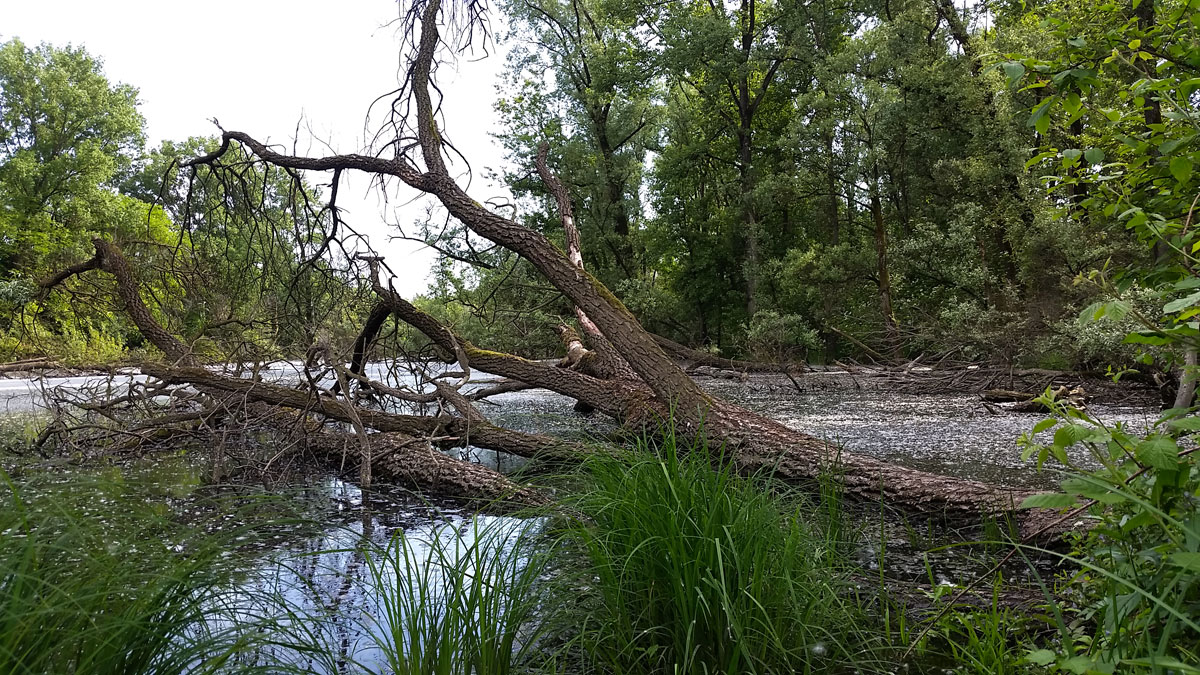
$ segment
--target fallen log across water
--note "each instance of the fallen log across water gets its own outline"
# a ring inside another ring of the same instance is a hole
[[[540,489],[515,482],[502,474],[479,464],[454,458],[435,449],[427,439],[394,432],[369,434],[374,477],[379,480],[412,488],[419,493],[448,498],[491,511],[505,511],[533,507],[546,507],[552,504],[552,498]],[[344,464],[348,456],[353,464],[362,460],[357,441],[344,433],[321,431],[305,435],[304,444],[307,449],[323,457],[332,465]]]
[[[481,348],[405,300],[379,277],[378,261],[370,262],[370,283],[378,304],[367,321],[379,325],[386,314],[424,334],[448,361],[459,364],[458,385],[446,374],[438,377],[438,416],[397,415],[357,406],[329,394],[311,379],[301,390],[216,375],[202,369],[189,346],[156,323],[140,298],[140,288],[117,246],[97,239],[95,258],[62,271],[43,286],[47,289],[89,269],[112,274],[123,309],[149,342],[163,351],[169,363],[146,370],[169,381],[221,388],[252,399],[353,424],[358,443],[369,445],[369,430],[419,436],[447,436],[475,445],[577,462],[589,449],[492,426],[471,412],[471,401],[457,392],[475,369],[560,393],[613,418],[635,433],[659,433],[670,418],[674,432],[700,442],[714,461],[731,461],[744,472],[769,472],[784,481],[813,487],[826,475],[840,479],[848,495],[883,501],[909,511],[972,519],[1012,512],[1028,491],[928,473],[838,448],[756,413],[718,399],[705,392],[609,289],[582,267],[577,235],[569,229],[569,195],[552,179],[544,157],[540,170],[555,196],[569,243],[566,253],[541,232],[522,225],[523,220],[492,210],[466,193],[447,168],[445,142],[435,114],[432,76],[439,46],[442,0],[432,0],[413,9],[413,53],[397,104],[413,113],[398,122],[393,154],[309,157],[284,154],[243,132],[223,131],[219,149],[183,163],[185,167],[215,166],[235,143],[251,157],[296,176],[305,171],[334,172],[334,186],[342,172],[360,171],[382,184],[393,179],[436,198],[449,215],[472,233],[518,255],[570,301],[584,330],[577,337],[607,362],[592,371],[582,367],[587,358],[561,367]],[[342,360],[326,354],[330,370],[339,374],[339,391],[349,386]],[[365,362],[372,341],[369,335],[355,344],[352,364]],[[359,265],[334,278],[341,284],[362,270]],[[325,210],[336,214],[336,203]]]
[[[450,353],[459,352],[473,367],[580,399],[638,429],[653,431],[674,411],[680,434],[705,436],[713,453],[735,463],[744,473],[769,472],[779,480],[811,486],[823,475],[834,475],[842,482],[848,495],[879,500],[906,511],[959,518],[1011,512],[1028,492],[979,482],[936,475],[837,448],[767,418],[705,395],[701,400],[706,407],[693,414],[663,402],[647,384],[622,380],[603,380],[565,369],[475,347],[376,282],[376,290],[395,316],[421,330]],[[402,415],[358,406],[310,387],[302,389],[223,375],[198,366],[187,346],[156,323],[136,292],[136,282],[128,266],[110,262],[122,260],[120,250],[109,242],[96,241],[98,263],[88,269],[105,269],[117,280],[126,311],[152,344],[158,345],[174,364],[145,364],[142,372],[169,383],[186,383],[204,391],[216,390],[257,402],[349,423],[361,423],[366,429],[415,437],[440,437],[439,446],[470,445],[538,459],[575,463],[596,449],[542,435],[524,433],[498,427],[474,415]],[[425,486],[434,494],[445,487],[433,481]],[[434,476],[414,471],[413,478]],[[474,475],[464,467],[459,476]]]

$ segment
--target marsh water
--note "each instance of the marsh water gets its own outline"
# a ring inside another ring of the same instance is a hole
[[[328,624],[332,633],[321,637],[336,644],[345,658],[371,665],[381,657],[368,627],[379,614],[380,591],[361,554],[364,546],[383,546],[400,531],[412,540],[429,542],[446,537],[470,541],[472,514],[447,504],[429,503],[404,489],[380,484],[365,492],[344,476],[317,473],[268,489],[295,510],[294,524],[249,536],[232,555],[236,583],[262,591],[265,587],[298,612],[323,611],[344,618]],[[883,388],[817,384],[801,380],[800,387],[772,375],[740,380],[705,379],[702,383],[714,393],[854,452],[866,453],[928,471],[1012,485],[1039,486],[1053,481],[1021,461],[1015,439],[1039,420],[1040,415],[997,412],[973,395],[913,395],[892,393]],[[262,486],[209,486],[203,451],[103,468],[64,468],[25,474],[17,482],[25,502],[58,499],[68,491],[86,512],[103,519],[111,504],[130,498],[153,501],[178,518],[194,517],[213,494],[249,495],[262,492]],[[963,584],[980,570],[980,562],[968,554],[940,548],[943,543],[920,523],[892,523],[863,538],[859,556],[865,568],[883,567],[892,578]],[[480,409],[495,422],[518,430],[576,436],[600,436],[616,430],[603,416],[573,413],[571,399],[541,389],[497,395]],[[97,387],[98,378],[77,377],[43,380],[0,379],[0,414],[15,418],[37,410],[38,392],[49,387]],[[1153,419],[1154,411],[1138,405],[1094,405],[1091,412],[1107,421],[1145,426]],[[467,449],[463,455],[505,471],[521,466],[521,459]],[[210,520],[216,527],[241,528],[251,516],[235,509]],[[100,481],[105,487],[91,494],[78,491],[79,478]],[[122,387],[138,375],[126,372],[110,386]],[[187,546],[179,542],[150,542],[146,545]]]

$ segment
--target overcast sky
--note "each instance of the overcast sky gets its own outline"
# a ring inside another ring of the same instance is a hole
[[[244,131],[262,140],[291,145],[300,123],[299,151],[327,155],[323,142],[344,153],[363,149],[365,115],[372,101],[395,87],[399,62],[396,30],[385,25],[399,14],[396,2],[388,0],[346,0],[336,3],[307,0],[208,0],[204,2],[175,2],[167,0],[9,0],[4,6],[0,42],[17,36],[28,44],[81,45],[102,60],[109,80],[137,86],[152,147],[162,141],[218,133],[209,120],[216,118],[225,129]],[[484,183],[485,168],[499,166],[502,152],[489,134],[498,131],[492,106],[503,57],[495,56],[441,68],[447,132],[476,169],[471,193],[481,201],[504,192],[502,188]],[[410,242],[388,242],[386,222],[398,222],[408,227],[425,213],[425,199],[413,204],[410,190],[391,194],[389,207],[368,190],[367,181],[360,177],[344,183],[338,197],[352,226],[370,236],[372,245],[384,253],[397,276],[396,287],[410,296],[425,289],[433,253]]]

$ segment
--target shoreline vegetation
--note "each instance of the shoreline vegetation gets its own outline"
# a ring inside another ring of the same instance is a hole
[[[546,479],[559,486],[560,504],[503,518],[463,515],[411,529],[379,527],[365,510],[360,525],[332,526],[337,547],[286,555],[296,542],[332,527],[283,493],[243,488],[200,490],[211,496],[170,498],[170,484],[148,483],[150,495],[118,474],[69,477],[54,489],[36,488],[27,502],[19,485],[8,480],[0,546],[0,603],[5,629],[0,655],[6,672],[248,672],[539,673],[1043,672],[1067,640],[1089,639],[1095,586],[1109,580],[1150,600],[1156,637],[1173,623],[1176,636],[1153,648],[1130,631],[1127,646],[1107,672],[1189,672],[1197,631],[1188,601],[1175,594],[1193,582],[1179,578],[1160,586],[1087,546],[1088,533],[1065,549],[1028,546],[998,522],[966,536],[921,534],[919,524],[846,500],[834,475],[813,492],[784,489],[768,475],[743,476],[667,430],[616,456],[597,456],[571,472]],[[976,564],[959,584],[934,576],[907,582],[890,576],[885,518],[931,554],[946,545]],[[301,603],[270,565],[303,571],[313,603]],[[343,556],[341,564],[319,571],[324,555]],[[262,566],[279,543],[285,541],[284,558]],[[1092,658],[1082,672],[1106,672],[1104,661]],[[265,571],[275,584],[251,583]]]

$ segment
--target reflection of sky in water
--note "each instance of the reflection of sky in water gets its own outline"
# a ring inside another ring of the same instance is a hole
[[[470,559],[464,554],[482,532],[484,546],[512,552],[517,541],[539,529],[542,521],[471,514],[450,505],[428,503],[404,489],[383,485],[367,492],[334,477],[270,490],[265,500],[263,491],[248,487],[203,485],[200,477],[208,474],[200,464],[179,458],[103,470],[73,469],[50,476],[33,476],[20,488],[23,502],[55,511],[58,502],[69,501],[83,517],[100,521],[117,530],[130,524],[112,511],[135,499],[155,506],[162,516],[185,526],[182,538],[138,540],[128,551],[108,551],[137,557],[140,548],[186,552],[195,544],[190,529],[228,532],[228,545],[219,564],[230,569],[230,586],[221,588],[209,605],[205,630],[229,629],[233,620],[244,626],[267,616],[284,625],[276,639],[282,644],[308,644],[324,648],[343,662],[361,666],[347,672],[386,672],[386,659],[375,637],[390,642],[383,606],[392,594],[424,589],[436,602],[454,574],[472,574]],[[336,663],[326,663],[284,646],[268,648],[270,662],[282,661],[315,673],[344,672]],[[379,562],[391,539],[400,533],[409,545],[395,567]],[[379,566],[373,575],[365,553],[370,549]],[[113,546],[127,538],[113,530]],[[524,554],[512,553],[519,566]]]
[[[481,515],[472,520],[468,514],[423,507],[408,496],[377,490],[369,492],[365,506],[363,493],[356,486],[333,478],[319,486],[339,511],[328,528],[316,535],[295,539],[282,546],[271,547],[254,562],[240,588],[247,590],[246,598],[273,597],[301,616],[323,617],[327,620],[305,626],[305,630],[321,630],[317,638],[345,661],[356,663],[372,672],[382,672],[387,660],[377,641],[390,641],[385,608],[390,593],[416,593],[420,585],[438,606],[450,573],[442,564],[453,564],[453,572],[471,574],[465,553],[476,541],[477,531],[487,537],[499,532],[504,546],[519,539],[523,527],[538,525],[520,519]],[[404,533],[409,545],[392,566],[381,562],[380,553],[397,533]],[[315,672],[324,672],[328,667],[293,653],[289,659]],[[377,572],[373,572],[364,550],[374,550]],[[253,606],[241,610],[253,614]]]

